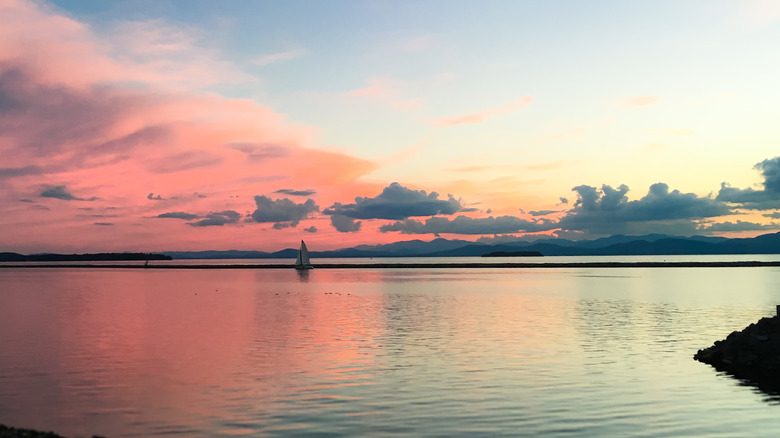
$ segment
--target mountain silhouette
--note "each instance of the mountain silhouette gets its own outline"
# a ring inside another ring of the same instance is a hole
[[[653,234],[638,236],[630,236],[618,235],[591,240],[575,241],[565,239],[545,238],[532,241],[522,241],[493,244],[438,238],[430,241],[414,240],[374,245],[359,245],[354,247],[325,251],[310,251],[311,257],[320,258],[391,257],[450,257],[481,256],[494,252],[508,252],[527,251],[538,252],[545,256],[632,255],[696,255],[719,254],[780,254],[780,233],[772,233],[750,238],[732,238],[701,236],[684,237]],[[168,251],[162,253],[175,259],[282,258],[294,258],[298,249],[289,248],[280,251],[272,252],[231,250],[227,251]]]

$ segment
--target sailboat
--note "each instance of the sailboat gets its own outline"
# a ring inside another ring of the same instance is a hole
[[[302,270],[312,269],[313,267],[310,261],[309,254],[305,242],[301,239],[301,245],[297,257],[295,265],[295,269]]]

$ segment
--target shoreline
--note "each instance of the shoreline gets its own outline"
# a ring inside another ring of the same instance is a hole
[[[780,267],[780,261],[711,261],[709,262],[560,262],[538,263],[507,262],[485,263],[386,263],[364,264],[345,263],[333,264],[314,264],[314,269],[454,269],[504,268],[527,269],[575,268],[689,268],[693,267],[712,268],[743,267]],[[267,264],[239,264],[219,265],[203,264],[169,265],[85,264],[54,264],[20,265],[0,264],[0,269],[66,268],[91,269],[227,269],[292,269],[295,265]]]

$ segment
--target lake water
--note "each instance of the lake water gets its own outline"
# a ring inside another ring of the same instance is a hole
[[[664,255],[642,256],[564,256],[529,257],[401,257],[353,258],[320,258],[312,259],[313,264],[358,264],[362,265],[395,264],[468,263],[473,264],[517,263],[534,263],[538,264],[553,263],[602,262],[707,262],[736,261],[780,261],[780,254],[744,254],[728,255],[717,254],[713,255]],[[218,265],[294,265],[295,259],[176,259],[172,260],[151,260],[148,265],[155,267],[164,266],[197,265],[213,266]],[[133,261],[87,261],[33,262],[0,262],[0,266],[7,266],[22,265],[27,266],[54,265],[136,265],[141,266],[146,263],[142,259]]]
[[[774,436],[780,428],[780,405],[778,398],[691,359],[695,351],[774,312],[780,301],[780,267],[745,268],[403,269],[252,270],[168,270],[49,268],[0,268],[0,424],[54,431],[67,436],[366,436]]]

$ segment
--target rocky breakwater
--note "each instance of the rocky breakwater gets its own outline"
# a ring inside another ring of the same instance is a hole
[[[761,386],[776,390],[780,389],[780,316],[764,318],[740,331],[735,331],[728,335],[726,339],[715,342],[713,346],[700,350],[694,355],[694,359],[711,365],[720,371],[724,371],[739,378],[753,381]]]

